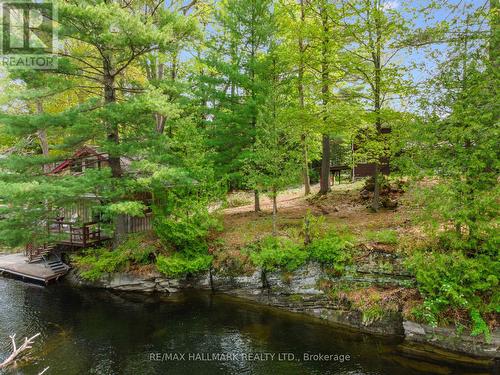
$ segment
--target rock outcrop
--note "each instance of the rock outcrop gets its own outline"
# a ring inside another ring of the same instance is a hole
[[[330,285],[341,284],[353,287],[361,285],[371,285],[383,287],[399,287],[412,285],[415,280],[403,269],[399,256],[375,249],[368,250],[366,257],[354,266],[348,267],[342,275],[332,275],[325,271],[318,263],[309,263],[293,272],[264,272],[258,269],[250,274],[242,275],[214,270],[199,275],[181,278],[171,278],[155,272],[144,275],[138,275],[131,273],[115,273],[106,275],[95,281],[88,281],[81,278],[76,270],[71,271],[67,278],[74,285],[97,288],[103,288],[126,292],[161,293],[174,293],[189,289],[205,290],[227,294],[262,304],[312,316],[330,324],[341,326],[354,330],[376,334],[400,337],[406,352],[415,356],[421,355],[426,356],[428,351],[422,350],[427,344],[445,351],[462,354],[479,358],[481,363],[492,361],[499,357],[500,335],[499,331],[493,332],[491,342],[487,343],[482,339],[465,334],[459,335],[451,328],[434,328],[409,321],[404,321],[401,313],[397,311],[385,311],[375,319],[365,319],[363,312],[355,308],[347,301],[327,295],[320,285],[326,282]]]

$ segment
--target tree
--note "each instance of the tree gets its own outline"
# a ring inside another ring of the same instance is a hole
[[[263,59],[269,47],[274,26],[273,17],[271,13],[271,0],[226,0],[221,3],[216,19],[219,28],[213,38],[211,48],[207,58],[207,64],[212,75],[202,77],[207,89],[212,92],[208,94],[209,106],[207,115],[210,119],[208,126],[212,135],[211,142],[217,152],[215,164],[221,168],[222,174],[228,174],[232,186],[241,185],[242,180],[241,176],[242,162],[251,151],[256,139],[257,119],[265,97],[261,92],[266,83],[263,79]],[[255,189],[255,211],[260,211],[259,192]]]
[[[491,51],[491,45],[497,42],[498,18],[493,6],[488,12],[466,2],[450,10],[451,21],[445,25],[441,34],[429,33],[446,42],[446,48],[442,51],[446,57],[437,61],[436,73],[428,80],[426,90],[421,91],[421,114],[399,134],[402,144],[400,160],[403,172],[416,180],[415,190],[421,210],[417,217],[424,228],[428,229],[428,241],[424,249],[414,252],[409,261],[416,276],[417,286],[424,299],[420,313],[430,324],[437,324],[441,318],[449,319],[450,311],[465,311],[470,315],[471,336],[482,334],[489,340],[488,315],[498,313],[498,276],[499,271],[498,252],[499,244],[497,231],[499,208],[498,202],[499,192],[498,179],[500,171],[498,141],[499,135],[499,79],[496,53]],[[441,55],[435,52],[428,57]]]
[[[295,135],[294,122],[290,120],[287,104],[290,100],[290,95],[293,90],[292,81],[286,74],[286,64],[281,64],[276,46],[272,45],[267,58],[268,67],[266,69],[269,85],[266,91],[266,99],[265,104],[262,108],[257,119],[256,136],[256,142],[245,166],[247,173],[248,184],[257,190],[267,193],[272,200],[273,235],[277,235],[277,198],[279,193],[300,179],[300,161],[301,157],[300,142]]]
[[[341,29],[340,19],[341,13],[336,4],[323,0],[306,1],[303,8],[308,27],[306,27],[307,33],[305,37],[308,41],[307,46],[309,50],[305,64],[305,68],[312,73],[313,78],[310,102],[315,103],[315,116],[321,120],[318,131],[322,134],[321,147],[320,194],[326,194],[330,189],[330,164],[331,160],[330,137],[341,132],[339,124],[334,121],[334,108],[346,99],[341,93],[342,88],[345,84],[345,71],[341,68],[344,64],[341,51],[346,41]]]
[[[408,47],[409,21],[402,16],[392,2],[385,2],[381,0],[347,0],[342,2],[343,20],[343,29],[350,41],[345,50],[349,57],[346,61],[349,74],[365,87],[358,93],[371,113],[368,117],[373,126],[368,132],[370,142],[366,143],[363,151],[375,165],[374,180],[375,185],[372,206],[373,210],[378,211],[380,202],[380,164],[382,159],[388,158],[390,149],[387,143],[387,137],[382,134],[382,127],[390,125],[389,120],[392,114],[391,104],[398,101],[412,89],[410,83],[403,78],[407,68],[396,62],[395,58],[403,49]]]
[[[429,80],[427,89],[422,94],[421,102],[423,113],[413,128],[405,128],[409,138],[405,138],[404,164],[407,172],[418,178],[426,177],[437,178],[437,184],[423,190],[426,204],[424,221],[433,225],[446,248],[463,250],[473,254],[492,250],[496,247],[493,222],[498,215],[498,185],[497,180],[499,172],[497,139],[499,135],[498,78],[495,54],[490,51],[491,43],[495,43],[495,23],[491,24],[489,34],[474,26],[488,17],[493,23],[495,19],[493,7],[489,14],[465,7],[463,13],[456,16],[453,29],[449,28],[446,32],[448,48],[446,61],[438,62],[438,73]]]
[[[306,196],[311,193],[310,180],[310,162],[319,156],[318,147],[321,136],[320,132],[321,124],[316,115],[318,109],[314,99],[314,69],[309,65],[315,54],[312,39],[314,32],[313,14],[307,1],[301,0],[281,0],[274,6],[277,20],[277,35],[280,41],[277,53],[279,57],[280,65],[287,68],[281,73],[287,76],[290,84],[295,85],[294,90],[290,92],[288,101],[280,104],[287,108],[288,118],[300,140],[302,157],[302,167],[304,190]]]
[[[183,35],[176,34],[179,30],[178,20],[162,10],[160,4],[146,1],[142,4],[123,3],[112,1],[99,1],[82,3],[77,1],[62,2],[59,7],[60,22],[62,26],[58,35],[69,44],[80,45],[84,48],[73,48],[70,53],[61,52],[62,65],[68,69],[62,73],[83,78],[93,85],[87,88],[94,90],[102,90],[102,103],[105,109],[112,108],[118,100],[118,93],[123,95],[137,92],[137,88],[125,86],[120,79],[128,68],[132,68],[142,55],[155,51],[172,49]],[[119,123],[103,117],[106,130],[110,157],[109,161],[113,177],[118,178],[122,176]],[[144,14],[137,14],[136,10],[142,7]]]

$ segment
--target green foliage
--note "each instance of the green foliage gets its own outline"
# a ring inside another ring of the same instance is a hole
[[[309,210],[304,219],[302,227],[303,228],[304,236],[308,238],[311,241],[318,238],[322,237],[327,229],[327,225],[325,221],[325,216],[317,216],[313,215]]]
[[[158,270],[165,275],[173,277],[179,277],[192,274],[195,274],[202,271],[208,270],[211,266],[213,257],[207,254],[197,254],[190,256],[180,253],[176,253],[170,256],[164,256],[162,255],[158,256],[156,264]]]
[[[385,313],[385,311],[381,306],[377,304],[374,304],[364,309],[362,309],[362,323],[367,326],[372,324],[375,322],[381,320]]]
[[[307,247],[307,249],[310,254],[311,259],[325,265],[332,266],[336,272],[340,273],[344,271],[345,267],[351,260],[351,252],[352,244],[345,236],[341,236],[334,232],[331,232],[324,237],[313,240]]]
[[[499,200],[500,188],[498,181],[500,171],[499,124],[499,88],[498,61],[494,63],[493,51],[499,47],[488,46],[488,40],[473,43],[471,33],[462,39],[453,41],[449,46],[448,61],[439,63],[437,72],[429,81],[420,103],[425,114],[409,122],[400,132],[401,145],[404,150],[399,159],[403,172],[419,182],[425,179],[434,183],[415,184],[416,197],[421,208],[418,220],[427,227],[430,236],[441,239],[441,246],[447,249],[463,251],[470,254],[477,253],[495,254],[500,244],[498,234]],[[467,15],[469,24],[485,20],[483,11]]]
[[[272,271],[281,270],[292,271],[298,268],[305,263],[308,258],[308,253],[293,241],[287,238],[270,236],[265,238],[250,247],[246,250],[250,252],[250,258],[253,263],[267,271]]]
[[[207,236],[211,230],[219,228],[220,224],[216,215],[209,211],[209,205],[216,195],[217,186],[208,184],[204,185],[188,181],[185,187],[181,186],[172,189],[160,199],[160,192],[156,194],[158,202],[154,207],[154,228],[157,234],[166,248],[171,248],[181,251],[184,249],[207,248]]]
[[[157,249],[153,243],[148,243],[144,236],[140,235],[134,235],[128,237],[126,241],[116,248],[112,250],[105,248],[92,249],[80,256],[75,256],[73,260],[78,268],[82,270],[80,275],[84,278],[92,281],[96,281],[103,276],[110,273],[126,270],[131,265],[145,265],[151,263],[155,256]]]
[[[118,214],[143,215],[145,200],[133,199],[137,196],[144,197],[150,190],[149,186],[138,186],[137,181],[138,174],[133,165],[138,160],[160,161],[164,164],[173,165],[172,159],[188,170],[187,156],[181,157],[171,149],[182,149],[184,155],[200,155],[191,151],[185,136],[168,143],[171,148],[167,150],[165,140],[155,129],[155,114],[168,112],[171,122],[183,113],[184,126],[189,116],[179,101],[167,96],[163,90],[154,90],[148,83],[146,71],[140,68],[141,61],[151,52],[157,60],[162,60],[164,52],[177,48],[195,35],[192,18],[174,15],[162,6],[153,11],[142,1],[121,5],[115,2],[85,1],[58,1],[58,35],[65,48],[64,54],[59,54],[57,70],[38,71],[30,70],[3,72],[3,77],[8,75],[9,87],[2,91],[0,121],[0,142],[9,141],[14,137],[17,141],[15,145],[0,162],[2,189],[6,194],[2,196],[9,204],[1,208],[0,241],[12,246],[34,242],[41,243],[53,241],[46,228],[59,209],[78,204],[82,197],[96,197],[99,201],[100,211],[109,218]],[[94,148],[109,163],[103,163],[103,169],[87,168],[78,174],[50,176],[46,173],[57,163],[70,158],[84,145]],[[190,140],[199,140],[198,130],[185,126],[191,133]],[[87,90],[89,82],[94,82],[93,89]]]
[[[143,217],[146,206],[142,202],[134,201],[123,201],[111,204],[106,207],[106,213],[111,216],[122,215],[126,215],[138,217]]]
[[[222,186],[253,188],[274,197],[295,183],[320,155],[322,135],[331,137],[336,163],[377,162],[387,158],[415,182],[421,224],[443,253],[415,254],[410,261],[425,300],[420,316],[436,325],[449,308],[469,311],[475,334],[486,334],[485,314],[499,311],[498,275],[500,166],[498,99],[499,39],[496,30],[498,8],[453,7],[450,21],[424,30],[412,29],[414,12],[379,1],[334,2],[281,0],[170,1],[164,6],[152,6],[151,1],[100,1],[58,0],[58,33],[65,52],[58,54],[58,70],[41,71],[2,71],[0,105],[0,245],[13,246],[56,241],[46,228],[63,208],[73,208],[84,200],[95,200],[87,210],[105,221],[119,215],[142,216],[146,210],[153,209],[155,230],[166,253],[158,258],[158,269],[169,275],[186,275],[210,267],[209,238],[219,224],[213,208],[220,206]],[[310,258],[341,272],[350,260],[350,239],[328,231],[325,220],[308,214],[304,228],[306,249],[285,238],[266,238],[248,249],[252,261],[266,270],[294,270]],[[131,238],[115,250],[97,249],[77,259],[87,277],[97,279],[99,275],[152,261],[156,250]],[[435,75],[421,86],[407,81],[416,65],[400,62],[406,47],[429,45],[435,40],[446,40],[432,56]],[[102,169],[86,167],[72,175],[49,175],[52,165],[69,159],[86,144],[108,160]],[[396,231],[367,232],[367,240],[392,244],[398,243]],[[421,108],[414,108],[414,86],[420,89]],[[347,144],[349,158],[337,158]],[[424,15],[430,17],[436,2],[431,2]],[[449,30],[461,38],[444,38]],[[272,232],[277,233],[275,209]],[[380,131],[390,126],[392,133]]]
[[[428,323],[434,325],[438,324],[446,311],[450,309],[464,310],[470,313],[472,324],[472,331],[475,335],[483,333],[488,337],[488,331],[482,314],[498,310],[498,306],[491,305],[491,301],[498,301],[499,288],[500,262],[496,259],[491,259],[486,256],[471,258],[458,251],[447,253],[435,252],[418,252],[411,256],[407,263],[410,270],[414,272],[419,290],[425,300],[423,307],[416,311],[416,315]]]
[[[398,242],[398,235],[396,231],[391,229],[381,229],[383,230],[371,231],[365,233],[365,237],[367,240],[379,243],[388,244],[397,244]]]
[[[232,0],[218,3],[215,19],[219,33],[213,35],[208,44],[209,48],[203,61],[206,65],[206,73],[200,75],[200,96],[205,100],[216,104],[202,109],[212,120],[207,122],[208,142],[215,151],[212,155],[217,176],[227,178],[232,188],[240,188],[244,186],[242,167],[251,153],[256,137],[256,131],[258,118],[266,102],[269,91],[268,69],[269,65],[266,57],[270,46],[274,28],[274,14],[270,11],[272,0]]]

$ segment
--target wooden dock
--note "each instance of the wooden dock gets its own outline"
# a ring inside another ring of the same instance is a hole
[[[58,271],[53,270],[43,261],[32,263],[27,263],[27,257],[22,253],[17,253],[13,254],[0,254],[0,274],[7,274],[28,281],[42,282],[46,284],[53,280],[57,280],[67,272],[68,268]]]

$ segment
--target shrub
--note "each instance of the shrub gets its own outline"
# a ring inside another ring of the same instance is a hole
[[[175,253],[170,256],[164,256],[162,255],[158,256],[156,264],[158,270],[165,275],[175,277],[179,277],[191,274],[195,274],[202,271],[208,270],[211,266],[213,257],[207,254],[194,254],[190,256],[184,253]]]
[[[115,251],[109,251],[109,249],[104,248],[100,248],[89,252],[82,256],[75,257],[74,261],[78,268],[83,269],[80,276],[88,280],[95,281],[107,273],[111,273],[116,271],[127,263],[127,258],[123,253]]]
[[[133,235],[114,250],[110,250],[107,248],[102,248],[92,249],[80,256],[75,256],[73,259],[78,268],[82,269],[81,276],[85,279],[94,281],[106,274],[123,270],[134,264],[147,264],[151,262],[151,259],[155,257],[156,249],[155,244],[148,240],[142,235]]]
[[[324,216],[314,216],[309,210],[303,220],[303,231],[306,241],[311,241],[322,236],[322,235],[327,229],[327,224]]]
[[[307,247],[311,258],[324,265],[332,266],[338,272],[342,272],[351,259],[351,254],[349,250],[351,249],[352,245],[348,240],[348,238],[341,236],[334,232],[330,232],[326,237],[313,240]]]
[[[484,334],[487,339],[489,335],[489,331],[483,317],[483,313],[500,312],[500,306],[494,302],[499,300],[498,277],[500,273],[500,262],[485,256],[470,258],[458,251],[447,253],[435,252],[418,252],[411,256],[407,263],[410,270],[414,272],[419,290],[425,300],[423,306],[414,312],[417,317],[432,325],[437,325],[447,310],[451,309],[467,311],[470,315],[472,328],[472,335]]]
[[[287,238],[269,236],[260,241],[258,244],[251,246],[248,249],[250,253],[250,258],[255,265],[261,267],[267,271],[281,270],[292,271],[304,264],[308,258],[307,252],[299,245]]]
[[[154,227],[157,234],[166,247],[174,247],[179,250],[191,247],[200,243],[206,243],[207,238],[210,230],[218,226],[218,220],[210,213],[205,205],[201,203],[193,203],[184,209],[178,208],[169,213],[165,213],[160,209],[155,209],[155,216]]]

